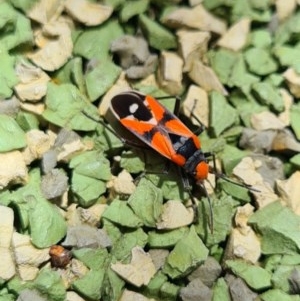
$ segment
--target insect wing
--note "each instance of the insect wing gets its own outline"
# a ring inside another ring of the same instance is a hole
[[[116,117],[120,120],[121,124],[125,127],[147,145],[154,149],[162,155],[180,165],[185,164],[185,158],[177,155],[176,150],[173,145],[175,136],[177,141],[181,140],[184,141],[184,137],[193,139],[196,148],[200,148],[200,143],[197,137],[173,114],[152,97],[147,95],[147,96],[134,91],[128,91],[120,94],[114,97],[111,102],[111,108]]]

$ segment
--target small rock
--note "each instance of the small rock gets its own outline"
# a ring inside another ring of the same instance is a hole
[[[141,66],[137,65],[129,67],[126,71],[126,76],[130,79],[139,79],[144,78],[151,74],[155,71],[157,65],[158,59],[157,55],[155,54],[151,54],[146,60],[144,64]]]
[[[56,166],[57,162],[57,154],[55,150],[51,149],[47,151],[42,155],[42,158],[41,165],[43,172],[43,173],[47,174],[49,172]]]
[[[81,278],[85,276],[89,271],[89,269],[83,262],[78,260],[74,258],[72,258],[69,264],[63,269],[57,269],[57,271],[60,275],[65,287],[70,288],[73,282],[79,278]]]
[[[252,186],[254,190],[250,190],[254,196],[257,203],[259,207],[263,207],[278,199],[278,196],[274,192],[270,184],[264,180],[260,173],[256,170],[263,164],[258,160],[254,160],[249,157],[244,157],[241,161],[233,170],[233,174],[240,179],[246,184]]]
[[[54,21],[47,23],[43,28],[42,32],[38,35],[36,37],[35,43],[39,49],[32,52],[28,54],[28,58],[36,65],[47,71],[53,71],[58,69],[64,65],[71,56],[73,48],[73,44],[71,36],[70,19],[64,19],[62,16]]]
[[[13,151],[5,153],[0,153],[0,189],[2,189],[8,185],[9,183],[22,184],[26,183],[28,179],[28,174],[27,169],[23,155],[18,151]]]
[[[208,32],[181,29],[177,31],[177,35],[179,40],[179,52],[184,61],[183,72],[189,72],[191,68],[192,64],[194,60],[202,60],[207,52],[208,47],[208,43],[211,37],[210,33]]]
[[[279,114],[278,117],[285,125],[285,126],[289,126],[290,124],[290,110],[292,106],[293,102],[293,98],[289,92],[285,89],[280,89],[280,93],[284,103],[284,111]]]
[[[41,116],[45,110],[45,104],[43,103],[35,103],[23,102],[25,103],[20,103],[20,108],[24,110],[25,111],[32,113],[36,115]]]
[[[219,41],[217,43],[219,46],[230,49],[230,50],[237,51],[241,50],[246,44],[250,28],[251,20],[248,18],[244,18],[240,20],[227,30],[227,32],[223,34]]]
[[[81,225],[83,224],[81,218],[80,208],[77,208],[78,205],[74,203],[67,208],[67,211],[65,216],[67,223],[69,227]]]
[[[279,131],[273,141],[272,148],[272,150],[280,152],[291,152],[289,151],[298,152],[296,153],[300,152],[300,142],[297,141],[293,135],[289,130],[281,130],[283,131]]]
[[[101,24],[109,18],[113,12],[113,7],[106,5],[102,5],[98,3],[94,3],[84,0],[66,0],[65,3],[65,9],[69,15],[71,15],[73,18],[87,26],[93,26]]]
[[[283,74],[283,75],[286,80],[290,90],[293,95],[297,98],[299,98],[300,96],[300,75],[292,68],[288,68]]]
[[[194,82],[208,92],[213,90],[218,92],[224,95],[228,94],[226,90],[220,81],[213,69],[209,67],[204,65],[201,61],[197,60],[198,61],[194,61],[188,73],[188,75],[191,79]]]
[[[212,299],[213,294],[212,290],[202,283],[202,282],[199,278],[195,278],[197,279],[192,280],[188,285],[180,290],[180,297],[181,297],[183,301],[199,301],[197,300],[206,301],[211,301]]]
[[[282,129],[286,126],[285,125],[276,115],[268,111],[263,111],[263,112],[252,114],[251,117],[250,121],[253,128],[259,131],[268,130],[275,130]]]
[[[122,294],[121,299],[120,297],[119,301],[155,301],[155,299],[150,299],[146,297],[139,293],[125,289]]]
[[[107,205],[105,204],[96,204],[86,209],[84,208],[78,208],[78,209],[82,222],[92,226],[98,227],[100,223],[100,221],[102,214],[105,210],[107,207]]]
[[[48,199],[52,199],[60,196],[65,192],[67,191],[68,187],[68,180],[69,180],[65,173],[62,169],[54,169],[47,173],[48,174],[42,176],[41,189],[44,196]]]
[[[157,271],[162,268],[168,255],[169,255],[169,251],[165,249],[150,249],[149,252],[150,255]]]
[[[55,141],[54,148],[57,152],[57,160],[60,161],[67,161],[76,153],[85,149],[85,145],[81,142],[80,137],[78,134],[73,131],[65,130],[67,129],[62,129],[58,134]]]
[[[255,153],[263,153],[267,152],[268,154],[272,148],[272,144],[274,139],[277,134],[277,131],[273,130],[269,130],[259,131],[249,128],[244,128],[242,132],[242,134],[239,141],[239,146],[245,149],[249,149]]]
[[[52,18],[57,18],[62,12],[64,8],[64,1],[60,0],[40,0],[42,1],[35,2],[27,13],[28,17],[33,20],[39,23],[44,24],[48,23]]]
[[[12,116],[16,115],[19,111],[20,107],[20,102],[17,97],[14,96],[10,99],[0,100],[0,114],[2,114]]]
[[[148,43],[143,37],[139,36],[133,37],[135,36],[125,35],[113,41],[110,48],[111,52],[115,53],[119,56],[120,64],[125,71],[127,77],[131,79],[138,79],[146,77],[154,72],[157,64],[157,54],[151,54],[148,48]]]
[[[261,255],[261,248],[260,241],[253,230],[249,226],[247,227],[232,229],[227,245],[225,254],[224,258],[227,260],[228,259],[240,258],[252,263],[256,263]]]
[[[295,268],[294,268],[288,280],[291,288],[291,294],[300,294],[300,273],[299,269]]]
[[[46,152],[53,146],[54,142],[53,138],[52,136],[47,134],[42,131],[35,129],[33,129],[27,132],[26,131],[26,136],[27,146],[24,151],[23,153],[26,161],[27,166],[28,165],[35,160],[41,158],[45,152]]]
[[[82,248],[105,248],[111,246],[111,241],[105,230],[101,229],[97,229],[97,228],[86,225],[79,225],[77,226],[69,227],[67,231],[67,235],[65,239],[62,244],[64,246]]]
[[[33,301],[31,300],[38,301],[48,301],[46,297],[42,296],[38,290],[32,289],[27,289],[27,288],[21,291],[20,292],[17,301]]]
[[[250,157],[254,160],[259,160],[260,164],[257,168],[257,172],[263,177],[264,181],[265,181],[270,184],[272,188],[274,188],[276,179],[284,179],[284,166],[282,161],[276,157],[267,156],[259,154],[254,154]]]
[[[220,275],[222,271],[222,268],[218,261],[212,257],[208,257],[202,265],[201,265],[188,276],[189,281],[191,281],[195,279],[200,279],[203,284],[210,288],[211,288]]]
[[[299,203],[300,197],[300,171],[296,171],[286,180],[276,180],[276,188],[283,202],[289,207],[298,215],[300,215],[300,201]]]
[[[285,20],[294,13],[295,10],[297,6],[297,1],[295,0],[277,0],[275,1],[276,9],[276,15],[277,15],[280,22],[284,21]]]
[[[112,53],[116,53],[118,55],[120,60],[120,64],[122,68],[127,69],[132,66],[137,65],[142,65],[146,61],[150,54],[147,42],[142,36],[136,36],[124,35],[119,38],[115,40],[111,43],[110,50]]]
[[[219,19],[209,12],[200,4],[192,8],[179,8],[166,15],[162,18],[162,22],[168,26],[172,28],[183,28],[187,27],[190,28],[199,29],[202,31],[213,32],[217,34],[221,34],[225,33],[226,29],[226,25],[224,21]]]
[[[242,279],[234,277],[233,275],[227,275],[226,274],[225,279],[228,285],[232,299],[232,301],[250,301],[255,300],[258,295],[252,291],[250,289]]]
[[[127,282],[137,287],[141,287],[143,285],[147,285],[156,272],[155,267],[150,255],[144,251],[141,247],[134,247],[132,250],[132,258],[130,264],[123,264],[119,262],[115,263],[116,264],[111,264],[111,268],[121,277]]]
[[[159,62],[158,75],[158,83],[165,91],[171,95],[177,95],[181,94],[183,89],[182,82],[182,77],[183,61],[177,53],[168,51],[162,51]]]
[[[39,272],[39,266],[43,263],[49,260],[50,256],[49,255],[49,248],[41,249],[36,248],[31,242],[31,239],[29,235],[21,234],[14,231],[12,239],[12,243],[14,254],[14,258],[17,265],[18,274],[23,281],[29,281],[35,279]]]
[[[160,229],[174,229],[191,224],[193,222],[194,218],[194,212],[192,208],[187,209],[180,201],[170,200],[163,205],[163,212],[160,218],[160,220],[157,224],[157,228]]]
[[[112,180],[112,187],[115,193],[119,195],[130,195],[135,191],[136,187],[134,183],[134,181],[130,173],[128,172],[124,169],[119,173],[117,177]]]
[[[208,93],[203,89],[195,85],[190,85],[187,95],[183,102],[183,110],[184,114],[188,117],[190,117],[194,124],[200,126],[199,121],[195,120],[194,116],[201,121],[201,123],[206,127],[210,126],[209,125],[209,104]]]
[[[12,252],[10,248],[11,246],[13,232],[14,222],[14,214],[12,209],[4,206],[0,206],[0,238],[1,236],[0,245],[0,257],[2,262],[0,266],[0,279],[8,280],[14,276],[16,272],[14,260]]]
[[[28,101],[35,102],[40,101],[42,97],[46,95],[47,88],[47,84],[50,80],[50,77],[44,72],[43,72],[41,68],[36,67],[28,62],[24,60],[16,64],[15,70],[17,75],[19,79],[19,82],[14,88],[19,98],[23,101]]]

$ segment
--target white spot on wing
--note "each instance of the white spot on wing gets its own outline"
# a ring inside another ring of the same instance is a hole
[[[132,103],[134,104],[130,105],[129,109],[130,113],[134,114],[138,109],[138,107],[139,107],[137,103]]]

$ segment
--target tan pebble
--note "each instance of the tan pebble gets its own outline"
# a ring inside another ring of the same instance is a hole
[[[157,228],[160,229],[173,229],[188,225],[192,223],[194,219],[194,212],[192,208],[186,208],[180,201],[170,200],[163,205],[163,212],[160,218],[160,220],[157,224]]]
[[[289,68],[283,73],[283,77],[285,78],[290,89],[290,92],[297,98],[299,98],[300,96],[300,76],[293,68]]]
[[[170,27],[177,28],[184,28],[188,27],[190,28],[199,29],[203,31],[213,32],[222,35],[226,30],[226,23],[222,20],[216,17],[205,9],[201,4],[200,4],[192,8],[180,8],[175,10],[163,17],[162,22]]]
[[[248,227],[247,223],[249,218],[253,213],[254,211],[254,207],[248,203],[243,206],[238,207],[237,210],[235,217],[235,223],[237,227],[242,229]]]
[[[23,101],[28,101],[35,102],[40,101],[42,97],[46,95],[47,89],[47,84],[50,80],[49,76],[39,68],[32,65],[25,61],[21,61],[21,62],[17,64],[15,68],[16,74],[19,78],[19,82],[14,88],[19,98]]]
[[[243,18],[236,23],[231,27],[229,28],[227,32],[223,34],[223,35],[217,43],[220,46],[234,51],[238,51],[245,47],[247,40],[250,28],[250,26],[251,22],[249,18]]]
[[[93,3],[86,0],[66,0],[65,4],[65,8],[68,14],[78,21],[88,26],[93,26],[98,25],[102,23],[108,19],[111,15],[113,11],[113,7],[105,5],[102,5],[98,3]]]
[[[157,299],[148,298],[141,294],[136,292],[125,289],[122,294],[121,299],[120,297],[119,301],[154,301]]]
[[[268,111],[262,111],[264,112],[256,113],[252,114],[250,120],[251,124],[253,128],[259,131],[281,129],[285,128],[285,124],[274,114]]]
[[[83,222],[93,226],[97,226],[98,228],[102,214],[105,210],[107,207],[107,205],[105,204],[96,204],[86,209],[84,208],[79,208],[81,218]]]
[[[209,32],[182,29],[177,31],[177,34],[179,42],[179,52],[184,61],[183,73],[190,71],[193,61],[198,59],[203,60],[208,48],[208,43],[211,37]]]
[[[296,171],[286,180],[277,180],[276,183],[276,187],[280,196],[282,201],[289,207],[298,215],[300,215],[300,201],[299,203],[300,197],[300,171]]]
[[[122,170],[117,177],[113,179],[113,186],[112,186],[114,190],[117,194],[121,194],[130,195],[135,191],[136,187],[133,180],[132,176],[126,170]]]
[[[226,251],[225,252],[225,258],[228,259],[236,258],[243,259],[252,263],[256,263],[261,255],[261,246],[260,241],[253,230],[249,226],[247,230],[241,231],[238,229],[233,229],[231,232]]]
[[[156,270],[150,255],[144,251],[141,247],[134,247],[132,250],[132,258],[130,264],[124,264],[120,262],[114,263],[116,264],[111,264],[111,268],[121,277],[126,281],[137,287],[141,287],[143,285],[147,285],[156,272]]]
[[[259,208],[261,208],[277,200],[278,196],[274,192],[270,184],[266,182],[263,178],[257,171],[257,169],[262,163],[258,160],[254,161],[251,157],[244,157],[241,161],[233,170],[233,174],[238,178],[242,180],[245,184],[250,185],[257,191],[250,190],[254,197]]]
[[[57,155],[57,160],[60,161],[67,161],[73,156],[77,153],[84,150],[85,148],[85,146],[78,137],[78,138],[70,142],[67,142],[63,144],[62,148],[59,149],[60,152]]]
[[[283,131],[279,131],[273,140],[272,146],[272,150],[279,151],[289,151],[300,152],[300,142],[298,142],[292,133],[288,130],[281,130]]]
[[[29,281],[35,279],[39,271],[39,266],[43,263],[49,260],[50,256],[49,255],[49,248],[41,249],[36,248],[31,242],[31,238],[27,235],[14,232],[12,239],[12,244],[14,253],[14,257],[16,262],[17,268],[19,275],[23,281]]]
[[[35,2],[35,3],[30,9],[27,13],[27,16],[31,19],[39,23],[44,24],[48,23],[51,19],[56,19],[62,12],[64,8],[64,0],[42,0]]]
[[[182,82],[182,75],[183,61],[177,53],[168,51],[163,51],[160,56],[158,72],[158,82],[161,87],[167,92],[171,95],[180,95],[183,89]]]
[[[11,247],[12,238],[14,225],[14,214],[12,209],[8,207],[0,205],[0,238],[1,236],[0,243],[0,256],[1,260],[0,271],[0,279],[7,280],[14,276],[15,272],[15,266],[12,252]]]
[[[213,91],[211,90],[217,91],[223,95],[227,95],[228,94],[226,90],[220,81],[213,69],[205,65],[200,61],[199,60],[193,62],[191,69],[188,73],[188,75],[194,83],[195,83],[201,87],[208,92]]]
[[[15,267],[12,251],[10,249],[6,248],[0,247],[0,256],[2,263],[1,261],[0,270],[0,277],[2,280],[8,280],[14,276],[16,272]]]
[[[10,248],[12,239],[13,231],[14,225],[13,227],[14,221],[14,213],[12,209],[8,207],[0,205],[0,238],[1,236],[0,243],[0,247],[3,248]]]
[[[208,93],[203,89],[202,88],[195,85],[190,85],[186,97],[183,102],[183,110],[184,114],[188,117],[191,117],[191,119],[195,125],[200,126],[199,122],[194,118],[192,117],[194,116],[199,119],[204,126],[207,127],[209,126],[209,104]]]
[[[279,114],[278,117],[285,125],[285,126],[289,126],[290,124],[290,110],[293,104],[293,98],[291,94],[285,89],[281,89],[279,90],[283,100],[284,104],[284,111]]]
[[[28,179],[28,173],[24,158],[20,151],[13,151],[12,152],[2,153],[0,153],[0,189],[4,188],[5,187],[10,183],[26,183]]]
[[[28,58],[44,70],[51,71],[57,70],[64,65],[71,56],[73,48],[73,44],[71,36],[71,29],[68,21],[62,17],[50,23],[48,23],[44,26],[40,36],[36,36],[36,43],[40,48],[28,54]]]
[[[46,152],[53,146],[54,142],[51,136],[50,136],[42,131],[34,129],[31,130],[27,132],[26,131],[26,135],[27,147],[24,149],[23,154],[27,165],[28,165],[33,161],[36,159],[40,159],[45,152]]]
[[[42,115],[45,110],[45,104],[43,103],[34,103],[36,104],[26,102],[24,103],[20,103],[20,107],[25,111],[38,115]]]
[[[295,0],[276,0],[275,3],[277,16],[278,16],[279,21],[283,21],[293,14],[297,6],[297,1]]]

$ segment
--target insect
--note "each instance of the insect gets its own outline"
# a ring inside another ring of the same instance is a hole
[[[51,264],[53,267],[62,268],[66,267],[69,263],[71,259],[72,256],[70,251],[59,245],[54,245],[50,247],[49,253],[51,260]]]
[[[196,203],[190,192],[188,177],[194,178],[197,184],[201,186],[204,190],[210,205],[210,227],[213,228],[212,208],[210,199],[203,183],[207,178],[209,173],[213,173],[218,177],[235,184],[246,188],[251,189],[248,185],[232,181],[223,174],[216,171],[215,165],[215,158],[213,154],[209,152],[203,152],[201,148],[201,144],[198,138],[176,115],[171,112],[150,95],[145,95],[136,91],[128,91],[115,95],[111,100],[111,111],[124,127],[145,144],[180,167],[183,171],[183,183],[186,189],[190,194],[192,201]],[[128,141],[108,128],[111,131],[122,141],[129,145],[136,146],[133,141]],[[211,167],[207,161],[210,156],[213,160],[213,167]]]
[[[135,91],[129,91],[118,94],[111,99],[111,108],[113,113],[123,126],[148,146],[156,151],[179,166],[182,167],[185,173],[195,178],[197,181],[202,183],[207,178],[209,171],[209,166],[207,157],[211,153],[204,153],[201,149],[201,145],[197,136],[180,121],[180,119],[163,106],[154,98],[148,95],[144,95]]]

